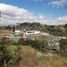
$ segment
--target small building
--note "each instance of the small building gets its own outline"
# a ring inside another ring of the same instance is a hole
[[[39,34],[48,36],[49,34],[50,33],[42,32]]]
[[[13,35],[18,35],[18,36],[23,34],[25,32],[22,30],[15,30],[15,34]]]
[[[18,34],[22,31],[19,30],[15,30],[15,33]]]
[[[40,31],[32,30],[28,31],[26,31],[23,36],[24,38],[28,38],[29,36],[33,36],[41,34],[40,33]]]

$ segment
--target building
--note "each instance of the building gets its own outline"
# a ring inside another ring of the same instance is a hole
[[[32,30],[28,31],[27,31],[23,34],[23,38],[29,38],[31,36],[38,36],[40,33],[40,31]]]
[[[20,35],[23,35],[24,31],[22,30],[15,30],[15,34],[13,34],[18,36]]]

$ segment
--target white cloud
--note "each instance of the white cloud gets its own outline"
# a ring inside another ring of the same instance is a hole
[[[33,13],[23,8],[20,8],[15,6],[9,5],[2,3],[0,3],[1,17],[2,22],[0,23],[7,24],[13,24],[25,22],[25,21],[30,22],[41,21],[43,17],[43,16],[33,14]]]
[[[48,20],[50,25],[58,25],[62,24],[61,25],[67,24],[67,16],[64,16],[60,17],[56,18],[58,19],[54,19],[50,20],[52,19]],[[52,24],[50,24],[50,23],[51,23]]]
[[[67,0],[51,0],[48,4],[52,5],[54,7],[55,5],[58,9],[59,8],[67,7]]]
[[[67,23],[67,16],[62,17],[55,19],[57,20],[51,19],[48,17],[46,17],[40,14],[36,15],[33,13],[23,8],[21,8],[14,6],[2,3],[0,3],[1,16],[1,20],[0,24],[6,25],[11,24],[21,23],[26,22],[39,22],[43,24],[45,24],[52,25],[50,24],[57,25],[63,23],[63,24]],[[50,16],[52,16],[51,14]]]
[[[67,24],[67,16],[62,16],[64,17],[59,17],[58,20],[60,23],[61,24]]]

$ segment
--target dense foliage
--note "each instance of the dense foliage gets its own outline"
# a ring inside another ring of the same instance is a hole
[[[21,57],[20,54],[21,50],[21,46],[20,45],[16,45],[15,42],[7,38],[3,38],[5,37],[1,38],[0,43],[0,67],[13,67],[13,65],[16,61],[18,59]]]
[[[28,23],[27,22],[19,24],[19,26],[16,26],[20,29],[33,30],[39,30],[43,32],[47,32],[53,35],[60,36],[67,36],[67,24],[63,25],[56,25],[58,26],[52,25],[46,25],[38,23],[32,22],[34,23]]]
[[[67,55],[67,39],[64,39],[60,40],[60,45],[61,53],[65,55],[66,57]]]
[[[67,24],[63,25],[49,25],[41,24],[37,22],[30,23],[28,22],[23,22],[25,23],[20,23],[16,25],[16,29],[20,29],[29,30],[38,30],[43,32],[47,32],[53,35],[60,36],[67,36]],[[15,29],[15,26],[13,26],[7,25],[9,26],[0,27],[0,29],[7,29],[12,31],[12,29],[14,33]]]

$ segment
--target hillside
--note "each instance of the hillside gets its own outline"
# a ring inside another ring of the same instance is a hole
[[[50,33],[50,34],[58,36],[67,36],[67,24],[63,25],[56,25],[58,26],[52,25],[46,25],[38,23],[34,23],[33,21],[33,23],[29,23],[25,22],[25,23],[18,24],[17,27],[17,28],[21,29],[30,30],[38,30],[44,32]]]
[[[44,41],[38,40],[27,40],[27,41],[22,38],[20,38],[17,42],[12,40],[9,38],[2,37],[0,41],[0,53],[1,51],[0,56],[0,66],[3,67],[67,67],[67,39],[62,39],[60,42],[60,50],[58,51],[54,49],[55,50],[51,49],[52,47],[48,45],[48,43],[45,39]]]
[[[22,57],[20,61],[18,61],[15,63],[15,67],[67,67],[67,58],[62,57],[58,55],[52,56],[44,56],[46,55],[42,56],[38,56],[38,51],[37,51],[31,47],[29,46],[22,46],[22,48],[21,57]]]
[[[63,25],[47,25],[34,22],[32,23],[25,22],[23,23],[19,23],[15,26],[10,25],[2,27],[0,27],[0,31],[1,29],[3,33],[5,29],[8,30],[12,31],[13,28],[13,33],[15,29],[19,29],[28,31],[29,30],[38,30],[38,31],[50,33],[50,34],[58,36],[67,36],[67,24]],[[7,30],[7,32],[8,32],[8,31]]]

